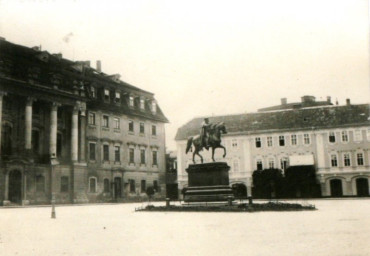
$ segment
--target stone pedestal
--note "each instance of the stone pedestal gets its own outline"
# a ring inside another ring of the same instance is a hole
[[[227,163],[221,162],[214,162],[216,163],[196,164],[190,165],[186,170],[188,174],[188,186],[184,194],[184,202],[199,202],[222,201],[227,201],[234,198],[232,190],[229,184],[229,177],[228,173],[230,168]]]

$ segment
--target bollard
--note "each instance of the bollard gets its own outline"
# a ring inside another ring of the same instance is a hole
[[[55,219],[56,217],[55,207],[55,203],[54,194],[52,197],[52,207],[51,218]]]
[[[166,198],[166,207],[169,207],[170,205],[170,198]]]
[[[232,198],[230,195],[228,198],[228,206],[232,206]]]

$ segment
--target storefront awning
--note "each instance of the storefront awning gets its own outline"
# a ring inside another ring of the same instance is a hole
[[[308,155],[295,155],[289,156],[289,165],[292,166],[301,166],[314,165],[314,159],[312,154]]]

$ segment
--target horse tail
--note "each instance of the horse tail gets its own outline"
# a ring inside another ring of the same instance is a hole
[[[190,137],[187,142],[186,153],[186,155],[189,151],[189,149],[192,153],[192,147],[191,146],[193,141],[193,137]]]

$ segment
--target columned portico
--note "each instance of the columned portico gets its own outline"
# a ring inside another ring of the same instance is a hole
[[[60,104],[53,102],[55,103],[52,103],[50,115],[50,134],[49,151],[50,157],[51,159],[55,159],[57,154],[56,155],[57,145],[57,114],[58,108],[60,105]]]
[[[77,162],[78,160],[78,116],[79,110],[76,106],[73,110],[72,114],[72,118],[71,137],[71,158],[72,162]]]
[[[27,150],[31,150],[32,144],[32,107],[34,99],[29,97],[27,100],[25,110],[25,149]]]

